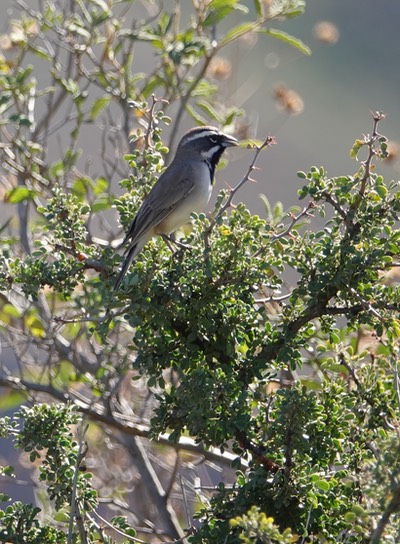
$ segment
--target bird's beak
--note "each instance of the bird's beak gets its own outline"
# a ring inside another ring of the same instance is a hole
[[[222,142],[225,147],[235,146],[239,145],[239,143],[237,139],[232,136],[225,134],[223,136],[223,140]]]

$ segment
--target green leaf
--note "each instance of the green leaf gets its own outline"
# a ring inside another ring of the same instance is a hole
[[[319,480],[315,481],[315,484],[319,490],[324,491],[324,492],[329,491],[330,487],[330,485],[328,481],[321,479],[317,479]]]
[[[90,183],[90,179],[85,176],[81,176],[77,177],[73,184],[72,189],[72,193],[79,197],[83,197],[86,193],[87,187]]]
[[[28,46],[29,51],[33,52],[35,55],[45,60],[50,61],[52,60],[52,58],[47,51],[40,47],[32,44],[33,43],[29,43]]]
[[[211,0],[207,7],[208,13],[203,22],[203,26],[209,26],[214,25],[218,23],[222,20],[234,10],[240,11],[247,14],[248,10],[245,6],[239,4],[237,0]]]
[[[12,204],[16,204],[23,201],[28,200],[32,200],[36,193],[33,190],[29,189],[25,186],[18,186],[13,189],[6,194],[5,198],[5,202]]]
[[[3,393],[0,397],[0,411],[3,412],[16,408],[23,402],[25,398],[24,394],[19,391],[14,391],[10,390]]]
[[[254,4],[256,13],[258,18],[261,19],[264,17],[264,9],[263,2],[260,0],[254,0]]]
[[[13,305],[9,303],[6,303],[2,308],[0,314],[4,312],[5,315],[15,318],[19,318],[21,314],[19,310]],[[4,317],[1,318],[4,320]]]
[[[223,121],[223,119],[218,113],[208,102],[202,101],[198,101],[196,105],[206,113],[208,117],[214,121],[216,121],[221,124]]]
[[[110,195],[103,194],[105,195],[100,195],[93,203],[91,207],[92,212],[94,212],[94,213],[108,209],[111,207],[111,200],[109,196]]]
[[[221,47],[252,31],[255,29],[255,22],[247,22],[238,25],[230,29],[227,33],[223,38],[221,42]]]
[[[186,111],[198,125],[206,125],[207,123],[206,119],[196,112],[190,105],[186,105],[185,109]]]
[[[357,157],[359,151],[364,144],[364,141],[357,139],[350,150],[350,159],[351,157],[353,159]]]
[[[279,17],[293,18],[304,13],[305,7],[305,0],[281,0],[280,1],[272,3],[269,8],[269,15],[268,13],[270,19],[275,19]]]
[[[60,177],[63,175],[64,171],[64,165],[62,161],[57,161],[53,163],[52,163],[49,168],[49,174],[52,178],[56,177]]]
[[[108,182],[105,178],[101,177],[100,177],[95,180],[95,183],[93,187],[93,192],[95,195],[99,195],[103,193],[107,188],[108,186]]]
[[[311,55],[311,49],[299,39],[287,33],[277,29],[269,28],[271,29],[262,29],[261,32],[265,33],[294,47],[306,55]]]
[[[381,199],[385,199],[387,195],[388,191],[386,187],[383,185],[376,185],[375,188],[376,191],[381,198]]]
[[[21,114],[14,114],[10,116],[9,119],[12,122],[14,122],[22,126],[30,126],[32,125],[32,121],[26,116]]]
[[[108,104],[112,98],[108,95],[104,95],[103,97],[98,98],[94,100],[88,114],[89,120],[94,121],[102,111]]]

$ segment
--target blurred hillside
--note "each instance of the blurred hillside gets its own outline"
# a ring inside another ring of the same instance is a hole
[[[372,125],[368,111],[378,109],[384,111],[387,117],[381,128],[390,140],[400,140],[400,38],[398,32],[400,5],[397,0],[384,0],[378,3],[373,0],[307,0],[305,14],[281,25],[284,30],[303,40],[312,50],[312,55],[307,57],[272,39],[263,41],[263,48],[256,48],[242,59],[240,70],[241,82],[247,81],[248,91],[253,84],[252,94],[243,104],[248,113],[258,119],[258,135],[269,133],[275,135],[278,143],[262,161],[264,176],[257,187],[250,187],[249,191],[266,193],[271,202],[282,200],[286,206],[294,204],[295,190],[301,183],[296,177],[297,170],[306,170],[312,165],[325,165],[329,175],[337,175],[357,169],[349,157],[349,150],[354,140],[370,130]],[[276,82],[282,82],[299,93],[304,102],[303,114],[286,119],[283,114],[277,115],[272,95]],[[320,21],[329,21],[337,27],[340,37],[335,45],[324,45],[313,36],[314,26]],[[388,178],[398,178],[400,166],[399,162],[386,165],[382,170]],[[271,61],[277,67],[267,67],[271,54],[276,56]]]
[[[330,176],[357,169],[351,162],[348,153],[352,143],[372,126],[368,111],[378,109],[388,114],[382,127],[389,140],[400,140],[400,87],[399,82],[400,38],[398,32],[400,5],[398,0],[382,0],[378,3],[373,0],[307,0],[305,14],[292,20],[279,22],[274,25],[299,38],[312,49],[310,58],[291,47],[270,37],[260,36],[255,43],[239,43],[223,52],[231,62],[232,77],[220,82],[221,91],[229,101],[246,109],[250,136],[262,138],[269,134],[276,137],[277,145],[264,154],[259,164],[263,170],[257,174],[258,183],[248,187],[239,196],[256,213],[263,213],[263,206],[259,197],[260,192],[266,194],[272,203],[281,200],[286,207],[297,203],[296,190],[301,184],[296,175],[297,170],[306,170],[313,165],[325,165]],[[281,83],[299,94],[304,104],[302,114],[289,116],[277,110],[274,98],[274,90]],[[225,182],[234,185],[246,168],[249,160],[246,150],[229,154],[230,167],[218,176],[218,187],[223,187]],[[336,44],[327,45],[315,38],[314,26],[321,21],[328,21],[335,25],[340,36]],[[6,32],[9,20],[18,16],[17,0],[2,0],[5,15],[0,26],[0,32]],[[86,127],[85,158],[97,152],[96,126]],[[147,70],[150,59],[145,51],[135,55],[133,71]],[[383,173],[390,178],[399,176],[400,163],[392,163],[384,166]],[[190,2],[182,3],[188,17],[190,13]],[[181,132],[194,123],[187,118]],[[134,14],[140,14],[140,2],[137,2]],[[241,15],[236,15],[238,24]]]

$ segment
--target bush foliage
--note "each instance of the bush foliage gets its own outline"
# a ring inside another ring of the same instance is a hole
[[[400,538],[399,379],[398,370],[400,293],[398,282],[400,183],[385,181],[379,173],[379,162],[387,157],[387,139],[380,133],[383,114],[374,112],[371,133],[354,143],[350,153],[356,163],[355,172],[331,179],[322,166],[298,174],[304,185],[298,193],[303,207],[285,210],[265,200],[265,216],[255,216],[240,201],[240,189],[255,176],[259,154],[268,149],[273,139],[251,140],[245,113],[223,99],[224,83],[233,68],[220,52],[254,33],[262,40],[278,39],[308,55],[307,45],[273,26],[275,21],[302,14],[302,0],[253,1],[251,9],[235,0],[176,2],[164,7],[155,2],[81,0],[39,2],[36,8],[18,0],[19,18],[11,21],[0,55],[0,90],[1,174],[4,217],[1,227],[0,320],[2,338],[9,350],[0,367],[1,408],[9,414],[0,420],[0,437],[12,443],[31,470],[35,488],[34,503],[13,500],[12,495],[1,491],[0,540],[7,543],[175,542],[240,544],[303,542],[395,542]],[[134,262],[119,292],[112,293],[114,274],[123,257],[116,250],[115,214],[127,230],[143,197],[162,170],[186,117],[194,123],[213,123],[240,136],[250,164],[228,189],[217,194],[213,214],[193,216],[193,229],[173,251],[160,239],[153,239]],[[98,155],[92,163],[83,156],[87,134],[98,139]],[[1,467],[2,482],[18,479],[19,462]],[[135,55],[153,58],[147,71],[137,71]]]

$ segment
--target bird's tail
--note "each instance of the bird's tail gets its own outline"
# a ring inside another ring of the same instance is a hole
[[[118,290],[127,272],[131,262],[140,250],[139,244],[134,244],[136,245],[131,246],[126,253],[126,256],[118,275],[114,284],[113,291],[114,292]]]

